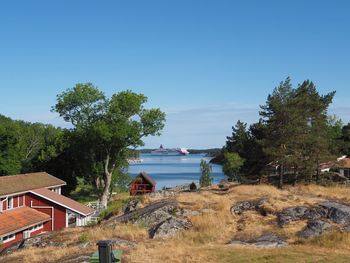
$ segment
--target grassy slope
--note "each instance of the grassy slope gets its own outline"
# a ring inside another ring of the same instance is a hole
[[[88,228],[67,229],[56,234],[53,240],[64,240],[69,245],[62,249],[50,248],[41,249],[37,248],[25,249],[0,259],[1,262],[14,262],[22,258],[22,262],[43,262],[58,261],[68,255],[77,254],[88,254],[97,249],[95,245],[96,240],[118,237],[138,241],[136,249],[123,248],[124,252],[123,262],[224,262],[350,262],[350,234],[337,232],[328,234],[321,237],[305,241],[299,240],[296,233],[304,227],[306,222],[292,223],[284,228],[278,228],[275,213],[286,207],[298,205],[311,205],[325,198],[339,200],[350,203],[350,188],[336,187],[327,188],[318,186],[300,186],[283,190],[279,190],[271,186],[259,185],[257,186],[240,186],[232,187],[227,194],[221,195],[213,189],[209,189],[196,193],[183,193],[176,197],[181,207],[192,210],[203,211],[202,215],[190,217],[194,227],[173,238],[165,240],[149,240],[146,229],[140,226],[122,225],[114,229],[106,228],[99,226]],[[252,238],[268,232],[274,232],[287,239],[291,245],[285,248],[273,249],[260,249],[226,245],[227,242],[234,238]],[[271,213],[264,218],[255,212],[246,212],[241,216],[232,216],[229,210],[231,205],[238,200],[256,199],[254,198],[267,197],[269,202],[264,207]],[[91,245],[83,249],[69,248],[70,243],[77,242],[83,238],[92,241]],[[156,200],[146,197],[142,200],[146,204]],[[125,199],[124,195],[117,203]]]

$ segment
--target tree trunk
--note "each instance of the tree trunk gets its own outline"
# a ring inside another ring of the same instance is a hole
[[[319,183],[320,177],[319,161],[320,160],[317,160],[317,165],[316,178],[316,182]]]
[[[281,190],[283,187],[283,180],[284,168],[282,164],[280,167],[279,181],[278,186]]]
[[[101,195],[100,202],[103,207],[107,207],[108,200],[110,195],[110,189],[112,178],[112,171],[109,171],[109,165],[110,157],[111,156],[107,155],[105,163],[104,172],[104,178],[103,176],[104,181],[103,190]]]
[[[293,186],[295,186],[297,182],[298,176],[297,166],[296,168],[295,166],[294,171],[294,177]]]

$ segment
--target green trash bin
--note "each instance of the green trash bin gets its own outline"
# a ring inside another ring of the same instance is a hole
[[[121,261],[122,251],[120,250],[113,250],[112,252],[114,256],[114,257],[117,261],[115,262],[120,263],[123,261]],[[99,253],[97,250],[90,258],[90,263],[99,263]]]

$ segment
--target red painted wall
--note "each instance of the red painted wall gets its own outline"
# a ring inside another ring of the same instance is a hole
[[[23,233],[25,230],[22,231],[15,234],[15,239],[5,243],[0,247],[0,251],[1,251],[6,248],[13,244],[22,240],[23,238]],[[44,232],[45,232],[45,224],[46,224],[49,222],[45,222],[47,223],[44,223],[44,227],[42,229],[38,229],[38,230],[31,233],[30,236],[31,237],[33,237]]]
[[[14,208],[18,207],[23,206],[24,202],[24,195],[20,195],[18,196],[12,196],[13,200],[13,208]],[[7,205],[8,201],[7,200],[3,202],[3,211],[7,210]],[[2,198],[3,201],[6,198]]]
[[[47,206],[54,207],[54,230],[58,230],[62,229],[66,227],[66,209],[54,203],[35,195],[30,193],[27,193],[25,199],[25,205],[29,207],[31,207],[31,200],[33,206]],[[37,210],[47,214],[51,216],[51,210],[53,209],[43,208],[39,208],[33,207]],[[50,226],[50,230],[46,230],[48,231],[52,230],[51,229],[51,224]]]

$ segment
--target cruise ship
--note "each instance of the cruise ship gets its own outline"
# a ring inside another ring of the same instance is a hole
[[[164,148],[163,145],[159,145],[161,146],[157,149],[151,151],[151,154],[154,155],[166,155],[170,156],[183,155],[187,155],[190,153],[184,148],[174,148],[172,149]]]

